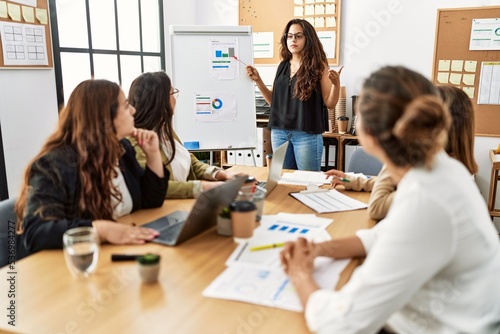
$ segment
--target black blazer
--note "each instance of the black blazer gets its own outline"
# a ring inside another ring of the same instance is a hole
[[[49,152],[34,162],[31,168],[28,181],[30,188],[27,201],[26,215],[23,220],[25,246],[32,252],[44,249],[61,249],[63,245],[63,233],[69,229],[82,226],[92,226],[92,221],[101,218],[92,216],[87,212],[79,213],[78,206],[81,192],[81,184],[78,169],[78,154],[71,146],[65,146]],[[124,155],[119,159],[119,164],[133,201],[133,211],[143,208],[159,207],[163,204],[168,185],[169,173],[165,168],[165,176],[160,178],[148,168],[142,170],[135,158],[135,151],[128,140],[124,139],[120,141],[125,151]]]

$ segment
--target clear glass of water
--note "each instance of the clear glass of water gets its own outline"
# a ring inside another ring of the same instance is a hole
[[[266,189],[259,186],[257,186],[252,198],[252,202],[255,204],[257,211],[257,221],[260,221],[263,213],[264,204],[267,191]]]
[[[71,273],[77,277],[87,277],[94,272],[97,266],[99,251],[99,241],[96,229],[92,227],[79,227],[68,230],[64,233],[63,238],[64,251],[66,263]]]

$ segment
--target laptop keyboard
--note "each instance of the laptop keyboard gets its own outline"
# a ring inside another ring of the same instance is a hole
[[[175,220],[178,222],[174,224],[166,226],[161,229],[157,230],[161,233],[160,234],[157,238],[159,238],[166,241],[175,240],[178,236],[180,231],[184,225],[180,223],[180,221]]]
[[[257,186],[264,188],[266,187],[267,182],[265,181],[259,181],[257,184]]]

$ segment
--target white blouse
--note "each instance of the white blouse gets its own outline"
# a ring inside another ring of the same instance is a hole
[[[122,196],[122,201],[118,202],[112,195],[111,199],[113,208],[114,208],[113,217],[115,219],[125,215],[131,213],[133,208],[133,201],[130,193],[122,173],[118,165],[115,169],[117,173],[117,177],[112,180],[113,185],[119,190]]]
[[[174,140],[176,150],[174,159],[170,163],[172,171],[172,176],[174,181],[186,181],[189,175],[190,170],[191,166],[191,157],[189,151],[180,143],[176,140]],[[162,149],[167,157],[167,158],[171,157],[172,153],[170,142],[166,141],[165,143],[162,143]]]
[[[366,260],[355,272],[349,282],[339,291],[319,290],[312,294],[306,306],[306,319],[310,330],[320,333],[376,333],[386,322],[396,333],[500,333],[500,249],[498,235],[492,223],[483,198],[465,167],[441,151],[436,158],[434,167],[430,172],[421,167],[410,170],[400,182],[392,205],[386,218],[372,229],[360,230],[356,234],[362,242],[367,254]]]

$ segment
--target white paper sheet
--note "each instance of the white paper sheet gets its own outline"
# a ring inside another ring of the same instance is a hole
[[[345,195],[334,189],[326,192],[304,193],[293,193],[289,194],[307,206],[319,213],[324,213],[346,211],[368,208],[368,205]]]

